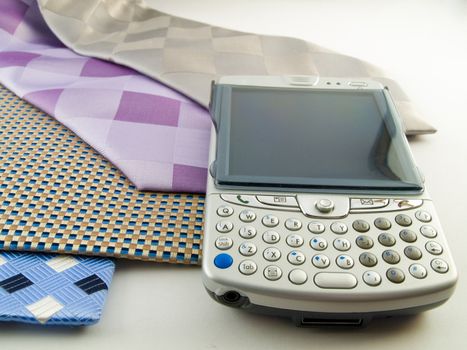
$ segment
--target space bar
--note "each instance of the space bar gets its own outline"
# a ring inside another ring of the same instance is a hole
[[[349,289],[354,288],[357,284],[357,279],[353,274],[349,273],[319,273],[314,276],[314,281],[317,286],[321,288],[334,289]]]

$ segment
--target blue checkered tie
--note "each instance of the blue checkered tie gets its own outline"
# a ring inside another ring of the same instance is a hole
[[[110,259],[48,254],[35,254],[20,252],[5,252],[0,252],[0,321],[11,321],[51,325],[68,325],[72,326],[93,324],[99,320],[114,270],[114,264]]]

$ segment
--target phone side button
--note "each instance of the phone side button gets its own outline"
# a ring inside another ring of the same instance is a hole
[[[354,288],[357,284],[357,279],[353,274],[349,273],[317,273],[314,278],[314,282],[318,287],[328,289],[350,289]]]

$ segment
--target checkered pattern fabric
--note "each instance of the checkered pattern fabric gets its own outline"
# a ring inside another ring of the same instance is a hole
[[[204,197],[196,194],[175,194],[138,191],[116,168],[68,129],[49,116],[30,105],[2,87],[0,93],[0,250],[13,250],[68,253],[75,254],[117,257],[175,263],[195,264],[199,262],[203,220]]]
[[[389,87],[409,134],[433,132],[433,128],[420,120],[408,98],[395,81],[387,78],[381,70],[366,62],[340,54],[299,39],[260,35],[230,30],[169,15],[148,7],[143,0],[82,0],[78,7],[75,0],[38,0],[43,15],[48,25],[67,46],[85,55],[107,59],[132,67],[182,92],[206,106],[209,101],[211,81],[223,75],[318,75],[326,77],[370,77],[381,82]]]
[[[211,122],[207,111],[186,97],[132,70],[116,64],[78,55],[63,46],[46,26],[34,1],[0,0],[0,81],[17,94],[55,117],[111,161],[141,190],[155,190],[204,193],[206,184],[209,139]]]
[[[23,253],[15,252],[0,252],[0,321],[9,321],[49,325],[63,325],[74,326],[94,324],[100,319],[103,307],[114,270],[114,263],[109,259],[103,259],[65,256],[65,255]]]

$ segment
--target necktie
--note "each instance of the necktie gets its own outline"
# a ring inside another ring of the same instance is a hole
[[[20,252],[0,252],[0,321],[9,321],[48,325],[61,325],[76,326],[94,324],[100,319],[103,307],[114,270],[114,263],[109,259],[88,258],[77,256],[63,256],[51,254],[36,254]]]
[[[201,251],[204,199],[202,195],[147,192],[138,191],[117,169],[69,130],[54,119],[30,105],[4,88],[0,88],[0,199],[0,249],[56,253],[70,253],[88,255],[117,257],[152,261],[189,264],[199,264]]]

